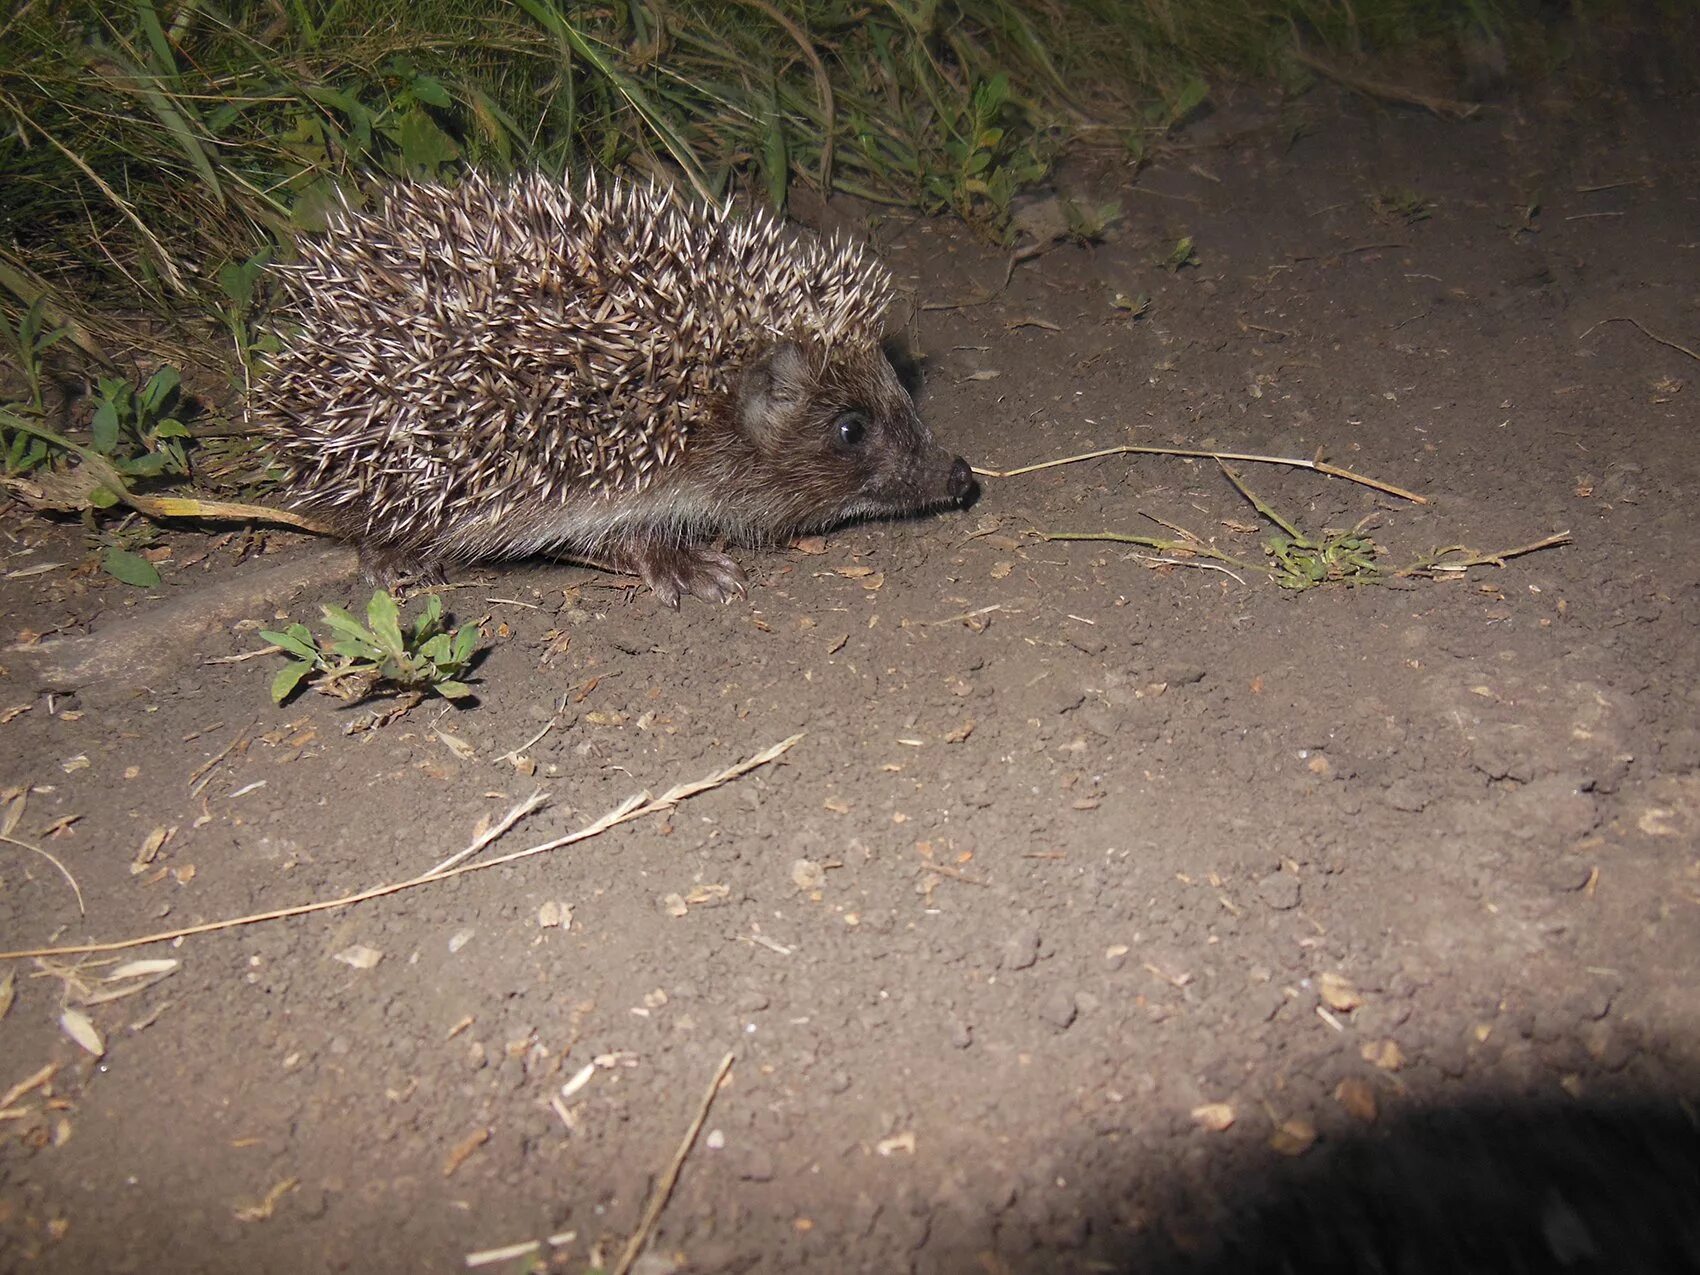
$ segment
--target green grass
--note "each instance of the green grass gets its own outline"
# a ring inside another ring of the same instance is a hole
[[[992,239],[1006,235],[1011,197],[1045,176],[1061,148],[1076,141],[1121,147],[1135,163],[1225,77],[1262,77],[1302,91],[1306,75],[1288,56],[1299,46],[1347,56],[1451,50],[1470,31],[1512,31],[1539,0],[613,0],[276,0],[223,4],[201,0],[13,0],[0,30],[0,309],[17,349],[0,384],[15,418],[39,419],[44,369],[119,372],[141,392],[162,363],[189,369],[201,394],[233,402],[255,345],[264,264],[319,221],[327,202],[384,176],[451,176],[471,164],[489,170],[614,168],[681,179],[707,198],[743,192],[782,209],[799,187],[852,193],[881,204],[958,217]],[[42,439],[0,422],[0,448],[12,469],[43,464]],[[1629,0],[1572,0],[1575,13],[1614,12]]]

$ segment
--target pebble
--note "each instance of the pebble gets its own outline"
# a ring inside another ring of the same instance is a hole
[[[1049,993],[1041,1000],[1038,1011],[1040,1019],[1059,1032],[1066,1030],[1074,1021],[1078,1013],[1075,995],[1067,989],[1059,988]]]
[[[1029,926],[1015,931],[1005,943],[1002,961],[1004,968],[1014,970],[1030,968],[1037,962],[1041,941],[1037,928]]]
[[[1265,877],[1257,884],[1258,895],[1265,904],[1273,909],[1282,911],[1294,909],[1299,904],[1301,891],[1297,877],[1283,872],[1276,872]]]

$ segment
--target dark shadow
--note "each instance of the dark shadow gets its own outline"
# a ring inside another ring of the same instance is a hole
[[[1198,1211],[1179,1198],[1161,1206],[1143,1236],[1097,1268],[1142,1275],[1331,1275],[1500,1275],[1700,1272],[1700,1130],[1693,1101],[1674,1098],[1593,1103],[1472,1101],[1469,1105],[1418,1111],[1287,1160],[1267,1152],[1261,1171],[1230,1177],[1213,1207]]]

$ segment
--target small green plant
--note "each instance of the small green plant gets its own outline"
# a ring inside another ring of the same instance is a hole
[[[0,329],[4,330],[25,381],[26,398],[0,405],[0,472],[13,476],[24,474],[44,463],[49,455],[49,443],[30,427],[31,422],[39,422],[44,415],[43,366],[45,352],[66,335],[66,328],[48,325],[45,315],[45,299],[39,298],[19,316],[16,326],[0,321]]]
[[[1370,205],[1377,217],[1386,222],[1410,226],[1428,219],[1432,213],[1435,204],[1414,191],[1400,190],[1379,193],[1370,198]]]
[[[140,388],[124,378],[102,377],[96,382],[95,409],[90,425],[92,450],[109,461],[121,477],[134,478],[187,475],[189,466],[185,446],[191,435],[177,415],[181,402],[180,375],[175,368],[167,366],[157,370]],[[119,502],[118,494],[98,488],[91,498],[96,507],[108,507]]]
[[[1041,177],[1048,167],[1031,137],[1005,126],[1005,117],[1016,112],[1007,76],[999,74],[976,85],[964,107],[948,120],[943,150],[949,164],[927,173],[923,181],[935,209],[949,208],[970,224],[999,231],[1007,224],[1010,202],[1019,189]]]
[[[1109,228],[1121,218],[1122,208],[1119,200],[1096,205],[1086,205],[1072,199],[1062,199],[1061,208],[1066,222],[1068,238],[1078,245],[1084,246],[1101,242]]]
[[[282,631],[262,631],[260,636],[293,658],[272,680],[270,691],[275,703],[282,704],[309,677],[320,690],[352,703],[367,699],[385,685],[417,695],[431,692],[454,701],[470,696],[473,690],[462,680],[477,646],[479,631],[470,623],[450,632],[445,628],[440,597],[428,595],[423,612],[404,631],[396,598],[381,589],[368,601],[364,625],[341,606],[324,605],[322,615],[333,636],[320,640],[303,624],[291,623]]]
[[[1168,254],[1157,261],[1160,267],[1175,273],[1188,266],[1197,267],[1199,263],[1193,237],[1189,235],[1179,239]]]

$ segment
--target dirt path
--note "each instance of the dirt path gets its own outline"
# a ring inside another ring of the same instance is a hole
[[[640,792],[706,776],[801,731],[784,758],[677,808],[580,845],[350,909],[115,955],[178,961],[164,982],[84,1009],[107,1050],[98,1062],[60,1031],[62,1006],[112,988],[96,960],[11,961],[16,998],[0,1027],[0,1090],[55,1067],[0,1114],[0,1267],[36,1271],[455,1271],[467,1254],[538,1240],[552,1270],[612,1269],[726,1053],[736,1054],[637,1271],[1142,1271],[1208,1261],[1222,1242],[1320,1271],[1322,1248],[1454,1222],[1551,1258],[1639,1252],[1643,1269],[1695,1269],[1634,1211],[1681,1217],[1700,1159],[1673,1095],[1694,1094],[1700,1023],[1700,543],[1700,359],[1700,325],[1700,152],[1689,103],[1496,111],[1465,127],[1348,106],[1283,150],[1272,138],[1178,154],[1132,184],[1112,168],[1079,179],[1125,209],[1113,241],[1029,263],[998,302],[919,315],[931,420],[953,447],[994,467],[1132,441],[1329,457],[1431,497],[1425,508],[1301,472],[1247,468],[1257,493],[1313,531],[1370,518],[1392,562],[1455,543],[1496,551],[1569,529],[1575,543],[1452,580],[1288,594],[1247,575],[1153,564],[1123,545],[1039,542],[1033,529],[1165,534],[1155,516],[1253,559],[1267,530],[1211,464],[1121,457],[993,483],[969,514],[832,534],[820,550],[755,557],[749,602],[671,613],[584,570],[536,564],[462,581],[449,603],[490,636],[477,707],[345,734],[360,714],[311,694],[278,711],[266,699],[271,662],[209,663],[68,696],[39,695],[16,651],[0,681],[0,785],[32,787],[11,835],[52,853],[79,884],[88,913],[44,857],[0,842],[0,947],[123,937],[335,895],[426,870],[538,786],[551,798],[487,854],[558,837]],[[239,539],[176,535],[152,597],[81,572],[75,534],[7,518],[5,634],[120,630],[247,565]],[[927,300],[969,299],[1003,264],[943,226],[883,227],[889,258]],[[262,613],[196,643],[203,662],[254,649]],[[1188,234],[1199,263],[1173,274],[1152,264]],[[316,598],[277,599],[304,620]]]

